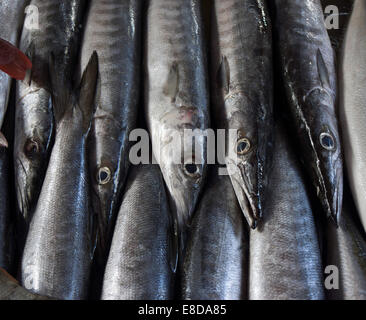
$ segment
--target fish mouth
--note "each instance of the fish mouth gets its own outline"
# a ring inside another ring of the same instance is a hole
[[[325,187],[322,203],[325,208],[329,216],[338,228],[339,222],[342,209],[343,191],[343,171],[341,167],[337,167],[334,179],[329,179],[325,176],[324,187]]]
[[[256,229],[258,223],[263,217],[262,203],[261,199],[263,198],[259,190],[258,185],[259,185],[257,179],[253,179],[253,175],[248,174],[248,170],[247,170],[245,165],[241,164],[234,165],[236,166],[231,165],[231,168],[235,168],[231,173],[229,170],[229,173],[239,204],[246,219],[249,225],[252,229]]]

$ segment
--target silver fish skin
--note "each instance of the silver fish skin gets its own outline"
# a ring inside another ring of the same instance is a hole
[[[364,75],[366,71],[366,2],[361,0],[355,0],[354,7],[349,23],[344,41],[339,74],[340,80],[340,115],[344,147],[344,153],[349,182],[353,196],[364,230],[366,231],[366,158],[365,154],[366,150],[366,130],[365,126],[366,116],[366,108],[365,79]]]
[[[185,230],[193,213],[206,176],[207,158],[207,141],[203,131],[209,127],[209,86],[207,68],[207,61],[203,27],[201,1],[193,0],[155,0],[148,1],[144,67],[145,93],[145,110],[148,128],[151,135],[153,153],[161,168],[171,200],[172,212],[176,214],[181,233]],[[192,139],[183,140],[185,130],[202,130],[195,133],[195,147],[191,145]]]
[[[30,292],[24,288],[20,286],[18,282],[13,278],[4,270],[0,268],[0,300],[49,300],[49,298],[37,295]]]
[[[326,290],[327,299],[334,300],[366,300],[366,235],[358,219],[356,210],[350,198],[345,200],[342,211],[342,217],[339,228],[335,228],[332,224],[327,224],[326,231],[327,246],[326,249],[326,266],[335,266],[338,268],[339,284],[339,288],[335,290]]]
[[[229,177],[218,175],[217,170],[211,170],[212,177],[208,181],[201,200],[195,213],[189,233],[186,252],[184,259],[182,275],[182,298],[186,300],[241,300],[247,298],[248,264],[249,266],[248,248],[249,244],[248,231],[244,223],[244,219]]]
[[[343,192],[343,166],[341,142],[335,108],[337,100],[337,78],[335,68],[335,57],[326,28],[320,0],[275,0],[277,40],[282,74],[289,107],[289,113],[298,143],[302,161],[310,176],[319,199],[324,209],[325,214],[337,224],[341,213]]]
[[[12,233],[10,204],[9,185],[9,154],[8,149],[4,147],[0,147],[0,268],[3,268],[9,271],[12,265],[12,257],[11,253],[12,245]]]
[[[24,19],[24,11],[26,6],[29,1],[27,0],[2,0],[0,3],[0,21],[2,21],[0,28],[0,38],[5,40],[18,47],[18,43]],[[7,108],[9,96],[11,85],[11,79],[8,75],[3,72],[0,72],[0,129],[2,126],[4,118]]]
[[[322,264],[320,249],[312,209],[305,185],[305,180],[300,169],[300,165],[294,155],[284,129],[277,125],[274,146],[273,168],[270,175],[268,188],[272,191],[268,196],[264,205],[264,219],[257,229],[250,232],[249,264],[249,300],[324,300]]]
[[[211,33],[211,69],[213,73],[211,83],[213,112],[215,121],[215,127],[228,130],[237,130],[237,135],[229,136],[226,141],[225,154],[225,161],[240,205],[250,226],[254,228],[262,215],[262,204],[264,199],[267,182],[267,175],[270,164],[273,134],[273,97],[272,62],[272,29],[266,1],[258,0],[245,1],[237,0],[213,1]]]
[[[102,299],[107,300],[165,300],[173,298],[173,272],[170,262],[172,241],[170,232],[171,218],[164,182],[158,165],[141,165],[135,167],[131,170],[116,225],[105,274],[102,295]]]
[[[16,192],[20,223],[27,230],[33,212],[40,192],[52,147],[53,135],[53,121],[49,74],[48,67],[49,55],[53,52],[65,81],[71,83],[77,61],[78,47],[80,40],[82,18],[86,0],[63,0],[59,1],[47,0],[32,0],[30,3],[32,10],[28,11],[30,16],[38,12],[39,22],[39,29],[24,26],[20,42],[20,49],[28,55],[33,64],[32,73],[22,81],[17,81],[16,94],[16,104],[14,150],[14,163]]]
[[[94,97],[98,73],[98,62],[96,53],[94,53],[84,73],[79,94],[70,93],[63,84],[63,76],[57,74],[59,70],[56,62],[51,59],[50,72],[52,76],[53,102],[56,125],[56,137],[42,189],[28,233],[21,264],[21,283],[27,289],[35,293],[59,299],[86,299],[88,292],[89,276],[92,258],[92,245],[95,240],[91,238],[90,226],[93,224],[89,191],[90,186],[87,162],[86,143],[94,111]]]
[[[141,45],[142,1],[136,0],[127,1],[111,0],[92,0],[89,8],[81,51],[80,74],[84,69],[93,51],[97,51],[99,59],[100,83],[96,102],[97,106],[89,139],[90,165],[90,172],[92,184],[92,194],[94,213],[98,216],[99,251],[101,256],[105,256],[109,242],[113,232],[110,223],[117,215],[121,198],[121,192],[127,176],[129,164],[129,137],[131,130],[135,128],[137,115],[140,83]]]

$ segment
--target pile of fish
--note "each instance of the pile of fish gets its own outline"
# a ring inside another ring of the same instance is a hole
[[[206,299],[210,300],[233,299],[366,299],[366,62],[366,1],[360,0],[350,1],[343,30],[327,32],[323,8],[333,1],[307,0],[38,0],[1,0],[0,6],[0,38],[24,51],[32,64],[24,79],[15,81],[0,70],[0,299]],[[131,153],[140,147],[139,155],[147,154],[148,163],[131,161]],[[184,140],[187,129],[195,131],[188,154],[185,143],[175,143]],[[210,130],[226,132],[212,144],[206,134]],[[135,132],[140,128],[148,132],[148,143]]]

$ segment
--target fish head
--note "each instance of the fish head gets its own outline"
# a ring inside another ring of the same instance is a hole
[[[231,101],[226,101],[226,103],[232,103],[231,110],[237,110],[228,116],[229,121],[226,139],[225,160],[230,177],[238,200],[244,214],[250,226],[255,229],[257,223],[262,217],[262,209],[264,198],[265,187],[267,184],[267,161],[267,155],[270,142],[267,136],[271,132],[264,130],[259,133],[257,115],[255,112],[251,112],[252,108],[242,108],[243,103],[249,103],[244,97],[237,97],[237,99],[232,98]],[[237,108],[234,104],[238,104]]]
[[[338,224],[338,220],[341,212],[343,193],[343,165],[341,145],[341,140],[339,134],[337,118],[334,115],[334,98],[326,91],[322,89],[315,89],[309,96],[306,101],[310,110],[317,110],[311,121],[313,124],[311,133],[315,158],[312,162],[314,169],[317,174],[316,182],[317,192],[323,206],[329,216]]]
[[[156,148],[153,144],[154,154],[158,164],[159,164],[171,199],[171,209],[176,214],[179,226],[184,228],[190,224],[190,220],[194,212],[203,185],[206,172],[207,160],[207,141],[203,131],[182,130],[182,126],[176,127],[168,127],[164,126],[160,132],[160,146]],[[156,150],[161,150],[157,156]]]
[[[17,109],[16,122],[22,130],[15,130],[14,145],[14,165],[15,181],[18,209],[25,220],[29,222],[33,210],[37,201],[43,181],[47,166],[49,151],[51,144],[53,128],[51,99],[50,94],[45,90],[41,89],[35,92],[25,95],[22,99],[17,102]],[[34,109],[29,114],[25,113],[30,109]]]

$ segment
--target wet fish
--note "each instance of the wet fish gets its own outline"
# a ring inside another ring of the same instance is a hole
[[[61,299],[83,299],[87,297],[90,269],[92,258],[94,239],[92,239],[90,229],[93,222],[91,218],[89,192],[90,183],[87,164],[86,143],[94,111],[94,100],[98,71],[98,54],[94,53],[84,73],[78,92],[71,93],[63,83],[63,73],[58,74],[59,70],[56,59],[52,55],[50,61],[50,73],[52,77],[53,99],[53,104],[56,126],[56,133],[55,142],[41,192],[29,230],[22,260],[21,277],[22,285],[27,289],[35,293]]]
[[[317,194],[327,216],[332,218],[337,224],[341,213],[343,189],[343,169],[340,137],[338,131],[338,125],[335,110],[337,91],[336,85],[335,58],[326,28],[320,0],[275,0],[277,39],[284,85],[286,90],[291,120],[297,137],[303,163],[312,179]]]
[[[24,288],[20,286],[18,282],[13,278],[4,270],[0,268],[0,300],[48,300],[48,298],[37,295],[32,293],[28,291]]]
[[[8,149],[4,147],[0,147],[0,268],[5,268],[6,270],[10,270],[12,263],[12,229],[10,212],[9,189],[9,154]]]
[[[201,1],[193,0],[155,0],[148,2],[147,11],[145,70],[145,109],[147,122],[151,137],[153,153],[161,168],[171,200],[171,207],[173,212],[177,217],[181,231],[184,232],[194,210],[205,179],[206,171],[207,142],[203,131],[209,127],[209,94],[206,56],[201,8]],[[183,138],[185,129],[190,130],[198,129],[193,139],[188,139],[188,131],[184,142]],[[194,139],[196,147],[191,146]]]
[[[248,261],[248,231],[245,227],[241,210],[230,180],[229,176],[219,176],[217,170],[211,170],[212,176],[208,183],[193,219],[188,239],[187,248],[182,275],[182,298],[191,300],[238,300],[247,298]]]
[[[358,220],[357,213],[352,203],[351,198],[344,202],[342,213],[342,218],[338,229],[333,226],[328,224],[326,231],[327,240],[326,255],[326,266],[335,266],[338,268],[339,284],[339,288],[334,290],[326,290],[328,299],[351,300],[366,300],[366,235]],[[337,274],[328,274],[331,276],[337,276]]]
[[[109,300],[165,300],[173,298],[173,271],[171,263],[172,236],[170,211],[163,180],[159,167],[155,165],[141,165],[133,168],[129,176],[128,182],[119,213],[104,278],[102,299]]]
[[[3,21],[0,26],[0,38],[6,40],[17,47],[24,19],[24,11],[25,7],[28,2],[27,0],[2,0],[0,3],[0,21]],[[11,78],[3,72],[0,72],[0,129],[2,126],[4,118],[7,108],[11,84]],[[7,143],[5,138],[1,132],[0,143],[2,145],[6,145]]]
[[[108,251],[108,243],[112,235],[110,222],[114,220],[117,213],[122,190],[129,167],[129,134],[136,124],[138,106],[141,47],[141,18],[142,2],[138,0],[123,1],[115,0],[91,1],[86,23],[81,53],[80,74],[84,69],[93,50],[98,52],[99,61],[100,81],[97,100],[97,107],[90,136],[90,168],[93,190],[92,195],[94,212],[98,219],[98,232],[100,241],[98,246],[99,258],[106,258]]]
[[[267,176],[272,149],[273,129],[273,118],[272,114],[273,104],[272,61],[272,30],[266,3],[261,0],[244,1],[236,0],[228,0],[222,1],[216,0],[214,4],[214,8],[212,16],[211,47],[212,57],[211,61],[212,79],[212,99],[213,109],[216,120],[216,127],[228,130],[237,130],[237,135],[230,134],[226,141],[225,159],[236,194],[243,212],[250,226],[254,228],[262,215],[262,204],[267,183]]]
[[[28,15],[29,19],[33,19],[32,27],[24,26],[20,42],[20,49],[28,55],[33,64],[32,73],[23,81],[18,81],[16,91],[16,103],[14,153],[15,182],[19,215],[19,224],[26,232],[40,192],[52,146],[53,118],[52,111],[51,94],[49,86],[48,61],[49,54],[53,52],[60,68],[60,73],[71,84],[77,57],[83,12],[85,5],[85,0],[64,0],[60,1],[46,0],[32,0]],[[36,22],[35,15],[38,15],[38,27]]]
[[[268,194],[264,207],[264,223],[259,225],[257,230],[250,232],[249,298],[253,300],[299,299],[304,300],[313,300],[324,299],[322,263],[318,239],[310,199],[304,186],[305,181],[298,162],[293,153],[283,128],[277,126],[276,130],[275,147],[272,170],[269,179],[269,188],[272,192]]]
[[[366,90],[364,73],[366,72],[366,2],[355,0],[354,7],[349,23],[344,42],[343,50],[339,75],[340,75],[340,115],[344,147],[345,161],[350,185],[357,209],[361,219],[365,231],[366,229],[366,200],[365,196],[366,190],[366,159],[365,155],[366,149],[366,130],[365,126],[366,116]]]

